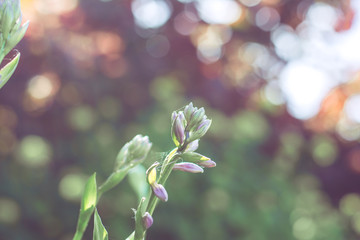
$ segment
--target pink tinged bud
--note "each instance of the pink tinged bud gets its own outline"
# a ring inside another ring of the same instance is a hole
[[[155,182],[153,185],[151,185],[152,190],[156,197],[157,197],[162,201],[167,202],[168,200],[168,195],[166,190],[163,185],[159,184]]]
[[[198,165],[193,163],[187,162],[181,162],[183,163],[179,163],[175,164],[173,169],[176,170],[185,171],[183,172],[198,173],[203,173],[203,169]]]
[[[190,137],[190,140],[193,140],[198,139],[205,135],[205,134],[208,130],[210,128],[211,124],[212,121],[208,119],[204,119],[206,120],[202,120],[202,121]]]
[[[207,161],[199,161],[198,164],[199,165],[206,168],[211,168],[216,166],[216,163],[214,161],[210,160],[205,160]]]
[[[201,130],[206,132],[210,126],[211,124],[211,120],[207,119],[206,119],[202,121],[197,128],[196,131],[200,131]]]
[[[147,212],[144,213],[146,214],[144,214],[142,219],[144,227],[147,229],[151,227],[153,223],[153,219],[151,215]]]
[[[173,124],[178,115],[175,111],[172,113],[171,120],[172,124]]]
[[[197,127],[201,122],[203,119],[205,115],[205,111],[204,108],[201,108],[197,110],[198,109],[194,108],[196,110],[192,113],[191,118],[191,119],[188,124],[189,125],[188,128],[192,131],[197,128]]]
[[[185,152],[192,152],[196,151],[199,145],[199,140],[198,139],[191,142],[188,144],[186,149]]]
[[[181,119],[179,118],[180,117],[176,118],[174,125],[175,123],[175,128],[174,130],[175,136],[180,145],[182,145],[184,143],[185,137],[185,132],[183,131],[185,131],[182,121],[181,123]]]
[[[179,118],[184,128],[186,127],[187,123],[186,119],[185,118],[184,114],[181,110],[178,114],[178,118]]]

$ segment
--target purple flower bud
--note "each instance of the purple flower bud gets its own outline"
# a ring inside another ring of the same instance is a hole
[[[203,169],[198,165],[193,163],[187,162],[181,162],[183,163],[179,163],[175,164],[173,169],[176,170],[185,171],[183,172],[198,173],[203,173]]]
[[[147,212],[145,212],[144,216],[143,214],[143,219],[142,217],[144,227],[147,229],[151,227],[153,223],[153,219],[151,215]]]
[[[168,198],[168,195],[166,190],[163,185],[159,184],[155,182],[153,185],[151,185],[153,192],[157,198],[158,197],[161,200],[165,202],[167,202]]]
[[[174,123],[175,127],[174,125],[174,132],[176,139],[179,143],[181,146],[184,142],[185,138],[185,132],[183,131],[185,131],[182,121],[181,123],[181,119],[178,117],[177,117]]]
[[[171,120],[172,124],[173,124],[178,115],[175,111],[172,113]]]
[[[190,137],[189,141],[195,140],[200,138],[205,135],[205,134],[208,130],[210,127],[212,121],[208,119],[204,119],[206,120],[202,120],[200,124],[197,126],[192,135],[190,135]]]
[[[192,152],[196,151],[199,145],[199,139],[198,139],[196,140],[195,140],[191,142],[187,145],[187,147],[185,151],[188,152]]]
[[[191,117],[191,119],[188,124],[189,125],[188,128],[192,131],[197,128],[203,119],[205,115],[205,111],[204,108],[197,109],[199,110],[194,111]]]
[[[199,125],[196,130],[197,131],[201,130],[200,129],[209,127],[211,123],[211,120],[207,119],[204,119]]]
[[[207,168],[211,168],[216,166],[216,163],[214,161],[210,160],[205,160],[207,161],[199,161],[197,164],[203,167]]]
[[[181,122],[185,129],[187,122],[185,118],[184,114],[181,110],[178,114],[178,118],[179,118]]]

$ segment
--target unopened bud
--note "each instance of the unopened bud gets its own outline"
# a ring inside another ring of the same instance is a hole
[[[207,132],[211,125],[212,121],[208,119],[204,119],[196,128],[192,133],[189,140],[195,140],[200,138],[205,135],[206,131]]]
[[[173,126],[175,119],[176,119],[178,115],[176,111],[175,110],[172,114],[171,119],[171,123]]]
[[[151,185],[152,190],[155,196],[159,198],[162,201],[167,202],[168,200],[168,195],[166,190],[163,185],[159,184],[155,182],[155,183]]]
[[[187,120],[186,120],[183,112],[181,110],[178,114],[178,117],[184,128],[185,128],[187,124]]]
[[[130,142],[126,143],[120,151],[116,159],[115,166],[114,170],[116,171],[117,170],[124,166],[126,166],[130,164],[135,165],[136,165],[144,161],[152,145],[152,144],[149,140],[148,136],[136,135]]]
[[[185,128],[181,120],[178,115],[178,117],[175,120],[172,127],[172,137],[174,142],[176,146],[179,146],[183,144],[185,140]]]
[[[216,163],[215,162],[211,160],[206,160],[208,161],[201,161],[197,163],[199,165],[206,168],[211,168],[216,166]]]
[[[184,111],[184,115],[188,123],[189,121],[190,123],[191,117],[192,119],[192,114],[193,114],[195,109],[194,108],[192,102],[191,103],[186,106],[185,105]]]
[[[198,162],[210,160],[211,159],[207,157],[195,152],[186,152],[182,154],[181,153],[181,157],[184,161],[188,162],[192,162],[198,164]]]
[[[181,162],[183,163],[179,163],[175,164],[173,168],[174,170],[178,170],[186,172],[195,173],[203,173],[203,169],[198,165],[190,162]]]
[[[156,167],[155,165],[153,168],[153,166],[149,168],[147,172],[147,180],[150,186],[151,185],[152,185],[156,183],[157,176]]]
[[[185,150],[185,152],[192,152],[196,151],[199,145],[199,139],[195,140],[187,144],[187,146]]]
[[[201,122],[204,118],[205,114],[205,112],[204,108],[199,108],[201,109],[196,110],[192,115],[190,122],[187,124],[189,125],[188,128],[192,131],[198,127]]]
[[[146,230],[147,229],[151,227],[153,223],[153,219],[151,215],[147,212],[145,212],[145,214],[143,216],[142,221],[143,219],[143,224]]]

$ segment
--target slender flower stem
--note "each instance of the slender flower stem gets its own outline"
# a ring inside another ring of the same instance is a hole
[[[165,159],[161,170],[160,175],[158,182],[160,184],[165,185],[165,183],[171,172],[175,164],[178,157],[178,149],[176,148],[170,152]],[[154,195],[152,191],[150,193],[148,205],[146,211],[150,213],[152,215],[155,209],[158,202],[158,198]]]
[[[144,240],[148,227],[144,226],[144,224],[140,224],[143,220],[145,210],[148,215],[152,216],[159,200],[167,201],[168,197],[167,193],[164,187],[166,182],[174,167],[180,158],[184,159],[184,155],[187,153],[189,161],[185,166],[183,163],[184,170],[195,173],[198,172],[203,172],[203,170],[198,162],[201,161],[208,161],[204,167],[212,167],[216,165],[209,158],[193,152],[197,149],[199,140],[208,130],[211,124],[211,120],[207,119],[204,108],[197,109],[191,102],[189,105],[185,106],[184,111],[174,111],[171,117],[171,136],[174,143],[177,147],[170,152],[163,161],[158,179],[157,176],[155,167],[157,167],[158,163],[153,164],[148,170],[147,175],[148,182],[152,189],[148,197],[145,205],[140,204],[138,208],[135,212],[135,231],[125,240]]]
[[[164,185],[172,170],[179,157],[178,152],[179,154],[179,149],[175,148],[167,155],[163,163],[162,168],[160,172],[160,176],[158,180],[158,183]],[[147,212],[151,215],[152,215],[154,211],[159,200],[152,191],[150,191],[147,203],[146,212]],[[145,239],[146,229],[140,229],[136,228],[135,231],[125,240],[141,240]]]

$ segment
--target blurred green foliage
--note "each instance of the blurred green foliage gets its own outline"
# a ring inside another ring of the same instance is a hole
[[[96,170],[98,185],[111,173],[118,150],[137,134],[148,135],[153,145],[152,159],[144,163],[145,168],[164,152],[174,148],[170,134],[170,114],[191,101],[197,106],[203,106],[213,125],[200,143],[199,151],[217,162],[217,168],[208,169],[202,176],[174,171],[167,183],[169,202],[160,204],[154,215],[154,222],[147,239],[186,240],[202,239],[211,240],[321,240],[358,239],[360,232],[360,197],[356,174],[344,170],[347,146],[330,133],[315,133],[307,129],[302,122],[290,117],[283,105],[275,105],[263,97],[262,75],[255,77],[256,70],[244,62],[231,61],[233,52],[242,56],[241,48],[231,51],[247,39],[261,43],[271,49],[269,32],[261,32],[251,24],[233,25],[234,39],[223,54],[224,67],[219,61],[212,64],[199,63],[191,37],[180,36],[165,26],[159,30],[149,29],[142,33],[134,23],[130,8],[131,1],[109,1],[81,0],[77,7],[62,14],[40,12],[28,39],[24,39],[21,51],[24,57],[14,77],[18,80],[7,84],[6,91],[0,94],[0,240],[71,239],[75,230],[81,195],[87,179]],[[139,196],[146,190],[143,186],[133,187],[145,170],[140,167],[137,172],[130,172],[131,177],[103,196],[97,208],[111,239],[125,239],[134,229],[132,208],[136,208]],[[147,54],[144,34],[153,34],[157,31],[168,37],[173,47],[169,55],[163,58],[154,58]],[[291,16],[301,3],[312,4],[307,1],[264,1],[276,8],[288,24],[302,20]],[[174,10],[182,10],[185,1],[174,2]],[[92,239],[91,222],[84,239]],[[355,144],[353,153],[355,170],[358,157]],[[23,1],[29,5],[33,7],[32,1]],[[195,7],[189,3],[189,12]],[[224,76],[230,72],[232,78]]]

